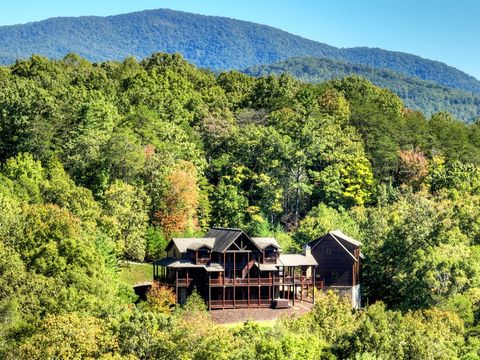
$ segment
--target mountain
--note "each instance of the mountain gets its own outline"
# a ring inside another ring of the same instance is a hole
[[[392,70],[407,75],[435,82],[440,85],[464,90],[480,94],[480,81],[454,68],[440,62],[428,60],[409,54],[369,48],[348,48],[342,49],[300,37],[272,27],[223,17],[206,16],[164,9],[158,9],[105,17],[52,18],[47,20],[20,25],[0,27],[0,63],[9,64],[20,58],[25,58],[35,53],[54,58],[60,58],[70,52],[74,52],[92,61],[118,60],[131,55],[142,58],[158,51],[181,53],[186,59],[198,66],[215,70],[234,69],[243,69],[254,65],[269,64],[292,57],[307,56],[327,58]]]
[[[439,111],[446,110],[458,118],[468,122],[480,117],[480,95],[441,86],[435,83],[404,75],[395,71],[354,64],[342,61],[320,58],[308,57],[304,58],[293,58],[268,65],[250,67],[242,72],[254,76],[262,76],[272,74],[278,75],[284,73],[288,73],[301,80],[307,82],[317,83],[346,76],[357,75],[367,79],[378,86],[390,89],[402,99],[407,107],[424,112],[428,116]]]

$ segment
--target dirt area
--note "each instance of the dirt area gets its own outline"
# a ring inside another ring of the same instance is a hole
[[[303,302],[297,302],[294,307],[292,306],[288,309],[255,308],[241,309],[211,310],[211,314],[212,320],[218,324],[237,323],[241,323],[247,320],[262,321],[274,320],[284,315],[293,315],[295,314],[300,315],[306,313],[311,309],[312,305],[311,303]]]

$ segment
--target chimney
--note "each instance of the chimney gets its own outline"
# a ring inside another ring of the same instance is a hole
[[[311,256],[311,247],[308,245],[306,245],[305,248],[305,256]]]

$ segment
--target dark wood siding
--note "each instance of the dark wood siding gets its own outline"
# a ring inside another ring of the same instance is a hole
[[[355,260],[349,254],[334,238],[329,235],[327,235],[321,242],[313,245],[312,252],[313,256],[319,264],[316,268],[316,281],[323,280],[326,286],[352,286],[353,282],[353,267]]]

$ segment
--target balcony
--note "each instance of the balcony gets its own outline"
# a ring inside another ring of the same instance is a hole
[[[278,277],[260,278],[256,277],[248,278],[238,278],[234,279],[232,278],[210,279],[210,285],[214,287],[223,286],[256,286],[261,285],[265,286],[276,285],[288,285],[312,284],[312,278],[304,276],[295,276],[295,280],[293,276],[288,276],[284,277]],[[199,279],[191,278],[178,278],[177,282],[175,285],[176,278],[155,277],[155,281],[158,281],[161,285],[170,286],[188,287],[195,281],[196,284],[208,285],[208,280],[204,280],[200,281]],[[316,287],[322,286],[323,282],[316,281]]]
[[[246,285],[246,286],[253,285],[293,285],[294,281],[294,278],[290,276],[282,277],[258,278],[259,277],[251,278],[240,278],[232,279],[234,278],[210,279],[210,285],[213,286]],[[311,277],[301,276],[295,276],[295,280],[295,284],[311,284],[312,282]]]
[[[224,300],[226,301],[220,300],[210,300],[210,309],[235,308],[239,308],[258,307],[271,307],[271,300],[267,299],[251,299],[249,300]]]

